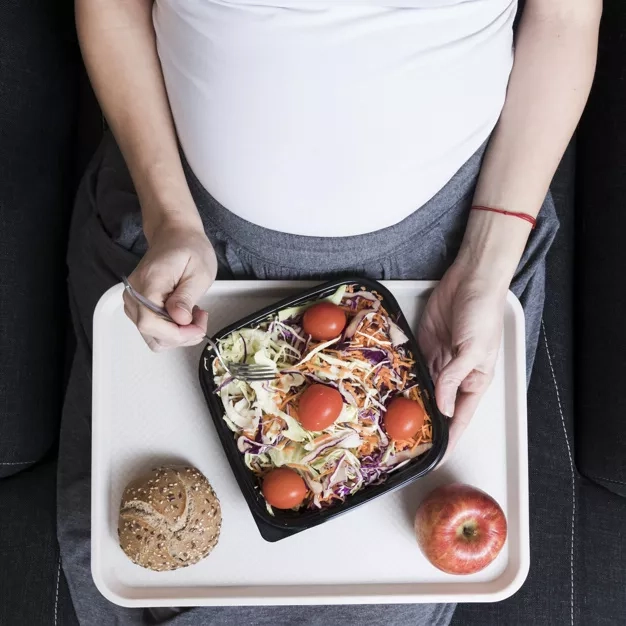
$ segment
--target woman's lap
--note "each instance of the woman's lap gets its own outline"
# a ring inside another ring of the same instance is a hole
[[[146,247],[140,227],[139,207],[126,168],[115,146],[107,139],[95,157],[83,181],[77,197],[68,254],[70,302],[78,345],[64,409],[59,460],[58,497],[58,531],[64,569],[79,619],[85,624],[142,624],[147,617],[140,611],[113,606],[97,592],[90,574],[90,535],[91,349],[93,309],[102,294],[119,281],[121,275],[131,273]],[[292,239],[234,220],[189,180],[208,232],[218,251],[222,276],[274,278],[321,277],[356,271],[378,278],[438,278],[452,259],[458,247],[469,207],[479,156],[476,162],[467,167],[462,181],[452,181],[449,195],[439,198],[439,206],[417,212],[421,217],[384,233],[383,237],[372,234],[358,240],[336,240],[333,245],[310,238]],[[174,614],[165,622],[174,626],[218,625],[233,622],[256,624],[326,624],[330,623],[355,624],[448,624],[454,608],[449,605],[406,605],[390,606],[247,608],[243,607],[201,608]],[[552,205],[548,200],[512,287],[526,309],[529,365],[534,356],[543,306],[543,276],[545,255],[558,226]],[[287,259],[282,266],[267,252],[279,249],[286,246],[280,257]],[[300,253],[293,255],[288,247],[300,246]],[[382,255],[371,252],[378,246],[384,249]],[[430,219],[438,210],[443,217]],[[425,229],[419,223],[430,222]]]

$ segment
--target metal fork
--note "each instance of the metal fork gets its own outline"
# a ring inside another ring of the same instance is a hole
[[[265,365],[227,362],[222,356],[217,344],[205,333],[204,337],[211,347],[222,366],[233,379],[243,380],[247,382],[264,381],[269,381],[278,378],[278,372]],[[132,287],[127,277],[122,276],[122,280],[126,291],[135,301],[146,308],[159,317],[169,322],[176,324],[176,323],[166,310],[143,296]]]

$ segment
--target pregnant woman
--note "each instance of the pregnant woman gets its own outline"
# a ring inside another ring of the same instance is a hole
[[[89,569],[90,381],[91,319],[98,297],[126,273],[136,290],[167,309],[177,324],[168,323],[126,299],[126,312],[154,351],[200,343],[207,319],[195,305],[216,278],[301,279],[356,274],[382,279],[439,279],[417,333],[436,384],[436,402],[451,419],[451,449],[470,419],[491,378],[500,342],[506,293],[510,286],[520,299],[526,312],[528,374],[532,366],[544,301],[545,256],[559,224],[547,189],[584,107],[594,73],[601,0],[527,0],[514,46],[513,29],[517,0],[117,0],[76,0],[78,32],[87,68],[112,133],[106,136],[85,176],[77,197],[69,254],[69,283],[78,347],[65,407],[59,470],[59,535],[63,564],[80,622],[86,625],[161,623],[184,626],[218,624],[448,624],[454,605],[327,608],[206,608],[141,612],[112,606],[95,590]]]

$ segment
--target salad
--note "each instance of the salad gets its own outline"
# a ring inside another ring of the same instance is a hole
[[[231,378],[216,358],[204,360],[204,367],[213,374],[216,389],[224,408],[224,420],[235,436],[246,465],[261,481],[268,509],[320,509],[342,501],[366,486],[381,483],[389,475],[432,448],[432,423],[424,407],[422,392],[415,379],[413,358],[406,346],[408,339],[383,306],[381,297],[375,292],[344,284],[331,297],[281,311],[255,327],[234,331],[218,343],[226,361],[264,364],[277,370],[278,378],[269,382],[246,382]]]

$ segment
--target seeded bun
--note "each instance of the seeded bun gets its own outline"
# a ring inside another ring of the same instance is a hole
[[[209,555],[218,542],[222,519],[219,501],[205,476],[195,468],[180,466],[168,466],[155,469],[133,481],[127,486],[123,494],[119,514],[118,531],[121,548],[134,563],[155,571],[168,571],[194,564]]]

